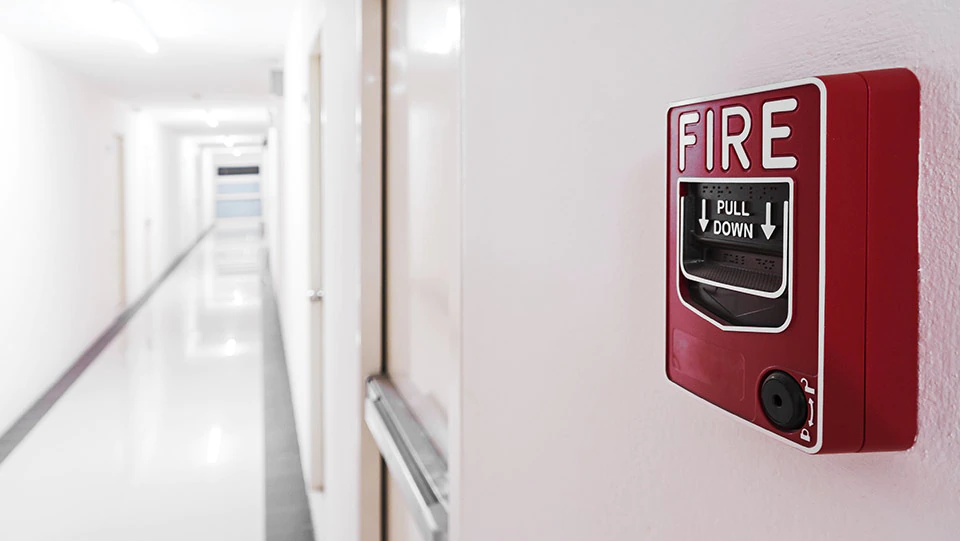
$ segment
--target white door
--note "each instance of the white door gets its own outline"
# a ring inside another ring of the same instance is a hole
[[[460,49],[459,44],[459,2],[455,0],[389,0],[386,5],[386,76],[385,263],[385,370],[441,454],[449,454],[448,421],[457,400],[460,350],[460,129],[458,91]],[[420,533],[393,478],[387,485],[385,517],[389,541],[419,540]]]
[[[310,288],[307,293],[307,300],[311,303],[310,332],[311,375],[310,382],[310,431],[310,487],[316,490],[322,490],[324,482],[323,459],[322,391],[323,375],[322,337],[324,308],[323,297],[322,211],[321,138],[321,118],[323,105],[321,87],[321,56],[315,53],[310,59],[310,191],[309,196],[310,214],[310,231],[308,235],[310,246]],[[319,38],[314,49],[319,50]]]

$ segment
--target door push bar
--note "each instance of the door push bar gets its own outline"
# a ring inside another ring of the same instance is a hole
[[[387,376],[377,375],[367,378],[364,419],[367,426],[375,441],[392,477],[400,488],[407,506],[426,541],[446,541],[448,536],[448,505],[449,491],[446,460],[436,449]]]

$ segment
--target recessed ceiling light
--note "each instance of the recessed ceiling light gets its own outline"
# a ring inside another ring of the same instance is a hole
[[[214,115],[212,111],[207,111],[205,120],[208,126],[212,128],[215,128],[219,126],[219,122],[218,118]]]

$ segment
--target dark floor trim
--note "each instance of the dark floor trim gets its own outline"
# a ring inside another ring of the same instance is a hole
[[[285,354],[279,322],[279,315],[267,255],[264,249],[262,269],[262,300],[264,407],[265,463],[265,541],[314,541],[314,533],[310,507],[304,478]]]
[[[187,248],[178,256],[135,302],[127,307],[101,335],[93,342],[52,386],[32,405],[20,417],[0,438],[0,465],[8,457],[83,373],[112,341],[154,293],[201,241],[214,229],[210,226]]]

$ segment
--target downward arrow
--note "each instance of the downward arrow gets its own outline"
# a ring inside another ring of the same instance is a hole
[[[814,401],[811,397],[808,401],[810,416],[807,424],[811,427],[814,425]]]
[[[777,226],[771,224],[771,203],[767,201],[766,206],[766,221],[761,227],[765,235],[767,240],[769,240],[774,232]]]
[[[701,218],[698,220],[700,225],[703,232],[705,232],[709,221],[706,217],[706,210],[707,200],[702,198],[701,213]]]

